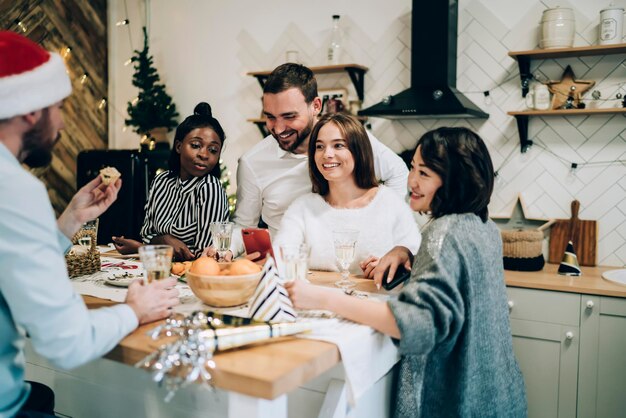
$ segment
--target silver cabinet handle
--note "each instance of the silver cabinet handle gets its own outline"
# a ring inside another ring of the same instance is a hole
[[[572,340],[574,337],[574,333],[570,331],[566,332],[565,336],[567,340]]]
[[[591,310],[594,306],[594,304],[593,300],[588,300],[586,303],[586,308]]]

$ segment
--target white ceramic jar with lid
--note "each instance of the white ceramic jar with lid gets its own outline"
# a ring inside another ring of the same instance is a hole
[[[618,7],[610,7],[601,11],[600,14],[599,37],[599,44],[601,45],[618,44],[624,42],[623,30],[624,12],[624,8]]]
[[[544,10],[541,21],[541,33],[540,48],[567,48],[572,47],[574,43],[575,27],[575,19],[573,10],[569,8],[563,8],[558,7]]]

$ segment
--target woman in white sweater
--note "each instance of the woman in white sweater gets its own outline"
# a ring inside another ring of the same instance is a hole
[[[307,244],[309,251],[309,268],[318,270],[337,271],[332,232],[336,230],[353,229],[359,231],[354,261],[350,267],[351,272],[369,274],[378,262],[378,258],[396,246],[403,246],[413,253],[417,252],[422,238],[410,208],[395,192],[383,185],[379,185],[374,173],[373,152],[365,130],[359,121],[349,115],[337,113],[325,115],[314,127],[309,143],[308,154],[309,172],[312,183],[312,193],[302,196],[294,201],[285,213],[278,233],[274,240],[274,246]]]

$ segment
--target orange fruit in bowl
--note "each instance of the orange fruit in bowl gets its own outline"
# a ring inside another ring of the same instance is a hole
[[[182,275],[185,271],[185,266],[183,263],[179,262],[173,262],[171,266],[171,273],[177,275]]]
[[[205,256],[204,256],[195,260],[190,267],[189,271],[196,274],[205,275],[220,275],[220,267],[218,263],[215,259]]]
[[[261,267],[255,263],[247,259],[240,259],[233,262],[230,267],[230,275],[233,276],[252,274],[257,273],[261,271]]]

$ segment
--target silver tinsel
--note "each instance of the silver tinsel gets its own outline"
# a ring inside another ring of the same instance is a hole
[[[311,323],[297,322],[269,324],[248,319],[219,314],[212,312],[195,312],[182,319],[168,318],[166,322],[149,332],[150,337],[155,340],[164,337],[178,337],[174,342],[164,345],[137,363],[135,367],[151,370],[153,380],[166,388],[167,393],[164,401],[168,402],[180,388],[199,380],[207,388],[211,389],[211,375],[210,370],[216,368],[212,358],[215,351],[224,350],[278,337],[309,331],[313,328]]]

